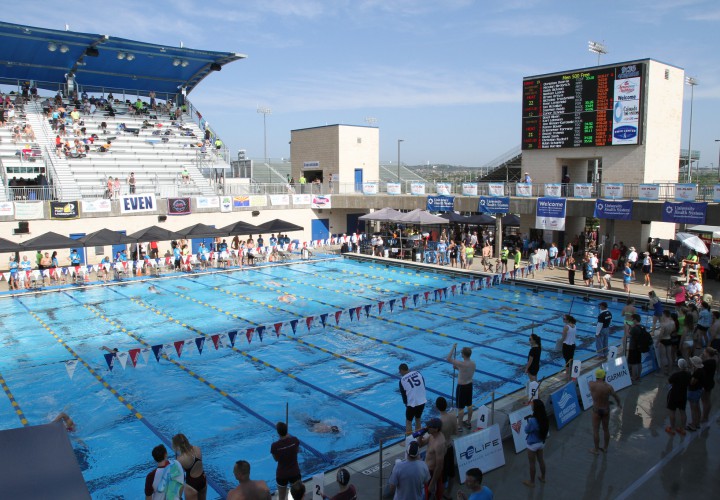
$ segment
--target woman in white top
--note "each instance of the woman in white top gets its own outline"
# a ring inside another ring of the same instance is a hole
[[[642,263],[642,270],[644,274],[644,286],[651,287],[651,275],[653,271],[653,267],[652,260],[648,252],[644,252],[644,255]]]
[[[576,320],[571,314],[565,314],[564,319],[565,325],[562,334],[562,353],[565,363],[566,373],[569,380],[571,377],[571,371],[576,344]]]

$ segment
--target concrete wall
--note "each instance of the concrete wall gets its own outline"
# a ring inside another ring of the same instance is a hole
[[[379,181],[379,129],[375,127],[347,126],[339,126],[339,133],[340,154],[339,163],[339,182],[343,184],[349,184],[354,182],[355,169],[363,169],[363,181]]]

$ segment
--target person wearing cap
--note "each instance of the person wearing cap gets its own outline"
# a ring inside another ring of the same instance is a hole
[[[419,459],[419,444],[413,440],[407,446],[407,459],[396,463],[388,480],[389,494],[394,495],[394,500],[425,500],[424,485],[430,481],[431,477],[427,464],[423,461]]]
[[[680,358],[677,363],[679,370],[671,375],[668,380],[670,387],[666,400],[666,407],[668,411],[669,424],[664,430],[669,434],[673,436],[676,432],[685,436],[687,394],[687,390],[691,380],[691,376],[687,369],[688,365],[686,359]],[[679,416],[680,426],[676,425],[676,415],[679,410]]]
[[[630,293],[630,284],[635,277],[635,274],[633,268],[633,263],[629,260],[625,261],[625,266],[623,270],[623,284],[625,293]]]
[[[472,351],[470,347],[463,347],[461,351],[461,360],[455,359],[456,355],[457,343],[454,343],[446,359],[458,372],[458,377],[456,393],[456,405],[458,409],[458,425],[470,429],[473,411],[472,397],[473,395],[473,387],[472,382],[476,367],[476,363],[471,359]],[[464,423],[464,416],[465,408],[467,408],[467,421]]]
[[[590,452],[597,455],[601,452],[606,452],[608,448],[610,439],[609,428],[610,398],[612,396],[620,409],[622,406],[619,397],[611,385],[605,381],[606,371],[599,367],[595,372],[596,380],[588,383],[589,390],[593,401],[592,414],[592,421],[594,448],[590,448]],[[602,422],[604,438],[604,447],[599,447],[599,429]]]
[[[250,480],[250,472],[251,468],[250,463],[244,460],[238,460],[235,464],[233,470],[234,477],[238,480],[239,484],[237,487],[228,492],[227,500],[243,500],[248,499],[271,500],[271,494],[268,486],[264,480]]]
[[[444,485],[444,462],[446,451],[446,443],[444,435],[442,432],[442,421],[438,418],[433,418],[426,423],[427,434],[418,437],[418,443],[420,446],[427,445],[425,462],[431,475],[430,481],[426,484],[425,488],[426,498],[440,500],[443,498]]]
[[[612,276],[615,271],[615,264],[611,258],[607,258],[603,266],[600,267],[600,269],[603,273],[601,277],[601,287],[604,289],[611,290],[611,282]]]
[[[419,431],[421,427],[421,419],[426,401],[426,392],[424,378],[417,370],[410,371],[407,364],[403,363],[399,366],[400,379],[399,384],[400,391],[403,401],[406,406],[406,435],[412,433],[412,420],[415,419],[415,431]]]
[[[353,484],[349,484],[350,478],[350,474],[348,470],[344,468],[342,468],[337,471],[336,480],[340,488],[339,492],[332,497],[323,496],[323,500],[357,500],[357,492],[355,487]]]
[[[522,182],[526,184],[530,184],[532,183],[532,179],[530,176],[529,172],[525,172],[524,175],[523,181]]]
[[[631,263],[631,268],[635,270],[636,263],[638,258],[638,254],[634,246],[630,246],[628,250],[627,258],[626,261]]]
[[[651,275],[653,271],[653,264],[649,252],[643,252],[642,270],[644,274],[644,282],[643,286],[651,287]]]
[[[700,402],[705,384],[705,374],[703,368],[703,360],[698,356],[694,356],[690,358],[691,372],[691,377],[687,392],[687,398],[690,407],[691,421],[687,426],[685,430],[694,431],[699,430],[700,422]]]
[[[703,294],[703,290],[702,286],[694,275],[690,275],[689,282],[686,288],[687,290],[687,299],[692,301],[697,300],[701,298]]]

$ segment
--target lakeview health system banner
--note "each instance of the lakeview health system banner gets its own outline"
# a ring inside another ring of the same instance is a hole
[[[545,229],[563,231],[565,230],[566,202],[566,198],[556,198],[540,197],[537,199],[536,214],[536,220],[535,229]]]
[[[478,204],[478,213],[501,214],[510,213],[509,203],[510,205],[510,197],[480,196]]]
[[[627,220],[631,220],[632,216],[633,200],[613,200],[597,199],[595,204],[594,217],[604,219]]]
[[[705,224],[707,203],[701,202],[696,203],[692,202],[672,202],[666,201],[663,206],[662,219],[663,222],[694,224]]]
[[[454,196],[427,196],[427,210],[434,212],[450,212],[454,211]]]

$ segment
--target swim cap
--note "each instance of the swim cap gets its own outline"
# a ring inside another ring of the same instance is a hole
[[[341,468],[337,473],[336,478],[337,482],[342,486],[344,486],[348,484],[350,479],[350,474],[345,468]]]
[[[601,368],[598,368],[595,372],[596,379],[604,379],[606,375],[606,371]]]

